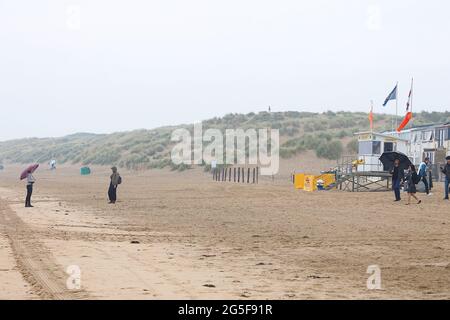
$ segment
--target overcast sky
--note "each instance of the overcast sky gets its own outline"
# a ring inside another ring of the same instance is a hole
[[[375,112],[395,112],[395,102],[384,109],[380,106],[396,82],[400,82],[400,113],[404,112],[411,76],[415,78],[414,109],[443,111],[450,107],[450,2],[445,0],[308,0],[141,0],[0,0],[0,140],[34,136],[59,136],[76,132],[111,132],[192,122],[233,112],[243,113],[265,110],[271,105],[273,111],[297,110],[302,111],[348,110],[355,111],[368,111],[371,98],[375,101]]]

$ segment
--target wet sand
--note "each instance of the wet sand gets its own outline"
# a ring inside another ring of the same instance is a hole
[[[91,176],[81,177],[77,167],[62,167],[53,172],[41,167],[35,175],[37,180],[33,198],[34,208],[23,208],[25,185],[16,178],[21,168],[9,165],[0,174],[0,299],[285,299],[450,299],[450,203],[442,201],[442,185],[437,183],[432,197],[421,196],[423,204],[407,206],[392,202],[392,193],[345,193],[337,191],[310,193],[294,190],[287,177],[273,183],[263,178],[260,185],[250,185],[214,182],[200,170],[191,170],[181,173],[159,170],[140,172],[122,172],[123,182],[118,191],[119,201],[116,205],[107,205],[108,168],[94,168]],[[366,284],[369,265],[377,265],[381,268],[382,290],[368,290]],[[81,271],[81,289],[67,290],[68,266],[78,266]]]

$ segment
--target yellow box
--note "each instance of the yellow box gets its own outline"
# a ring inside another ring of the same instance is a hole
[[[304,182],[304,190],[307,191],[311,192],[317,190],[316,180],[316,176],[312,175],[305,175]]]
[[[317,176],[315,181],[316,185],[318,180],[323,180],[325,189],[336,182],[334,174],[322,174],[324,175]]]
[[[305,174],[295,174],[294,177],[294,185],[296,189],[304,189]]]

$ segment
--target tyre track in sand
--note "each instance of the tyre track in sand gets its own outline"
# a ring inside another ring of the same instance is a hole
[[[90,298],[85,290],[69,290],[66,286],[66,281],[69,276],[54,260],[51,253],[39,240],[31,228],[14,212],[11,209],[4,200],[0,200],[0,225],[2,225],[9,240],[19,270],[23,277],[32,287],[32,291],[42,299],[67,300],[84,299]]]

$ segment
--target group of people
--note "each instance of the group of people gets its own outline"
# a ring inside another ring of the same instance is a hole
[[[122,178],[119,173],[117,167],[111,167],[112,173],[110,179],[110,183],[108,191],[109,204],[115,204],[117,200],[117,191],[118,185],[122,183]],[[26,183],[27,181],[26,190],[27,190],[25,202],[25,207],[29,208],[32,207],[31,203],[31,199],[33,191],[33,186],[36,181],[30,169],[27,173]]]
[[[422,201],[416,196],[417,192],[416,184],[423,182],[425,189],[425,193],[428,195],[432,195],[430,192],[433,186],[431,171],[430,158],[425,158],[425,160],[420,164],[418,172],[414,165],[410,163],[405,175],[405,171],[400,165],[400,160],[396,159],[394,162],[394,166],[391,171],[392,177],[392,184],[395,197],[395,202],[401,201],[401,187],[403,183],[404,189],[408,195],[407,205],[411,204],[411,198],[414,198],[419,205]],[[440,168],[442,173],[445,175],[445,195],[444,200],[449,200],[450,172],[450,156],[446,157],[446,162],[445,166]]]
[[[409,166],[407,172],[401,168],[399,159],[394,160],[394,165],[391,171],[392,177],[392,184],[396,202],[401,201],[401,187],[403,183],[404,189],[408,195],[407,205],[409,205],[413,197],[419,205],[422,201],[416,196],[417,190],[416,185],[422,181],[425,187],[425,191],[427,195],[431,195],[430,191],[433,185],[432,183],[431,174],[428,179],[428,174],[430,171],[430,159],[425,157],[425,160],[420,164],[418,173],[415,166],[411,164]],[[118,185],[122,183],[122,178],[119,173],[117,167],[111,167],[112,172],[110,179],[110,183],[108,191],[109,204],[115,204],[117,200],[117,191]],[[31,204],[31,198],[33,191],[33,186],[36,181],[30,170],[27,174],[27,179],[25,207],[33,207]],[[450,156],[446,157],[446,162],[445,166],[440,168],[442,173],[445,175],[445,195],[444,200],[449,200],[450,174]]]

